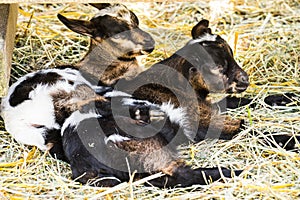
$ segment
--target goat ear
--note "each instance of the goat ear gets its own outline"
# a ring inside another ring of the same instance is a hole
[[[83,20],[71,19],[69,19],[65,17],[60,14],[57,15],[57,16],[60,21],[70,29],[75,32],[77,33],[91,37],[93,36],[93,26],[92,22]]]
[[[201,37],[203,34],[207,33],[211,34],[211,30],[212,29],[208,28],[209,25],[209,21],[205,19],[201,20],[198,24],[194,26],[191,32],[193,39]]]
[[[89,3],[90,5],[100,10],[110,6],[112,5],[109,3]]]

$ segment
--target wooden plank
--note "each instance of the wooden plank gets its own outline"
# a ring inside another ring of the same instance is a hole
[[[0,4],[0,11],[1,15],[0,20],[0,97],[4,96],[8,93],[7,92],[9,81],[11,65],[12,54],[14,45],[15,38],[16,24],[18,12],[18,4]]]

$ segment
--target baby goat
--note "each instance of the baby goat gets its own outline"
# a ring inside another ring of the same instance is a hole
[[[175,108],[171,103],[164,103],[161,105],[156,105],[147,101],[138,100],[128,97],[124,97],[115,95],[116,91],[105,94],[110,99],[99,99],[88,103],[84,105],[68,117],[62,127],[62,136],[64,152],[71,166],[73,178],[82,183],[89,183],[96,186],[113,186],[122,182],[130,180],[130,174],[128,170],[135,171],[136,169],[135,179],[143,178],[157,172],[163,172],[165,176],[149,181],[148,184],[159,187],[173,187],[177,186],[186,187],[195,184],[204,184],[220,179],[222,175],[225,177],[232,177],[234,174],[239,175],[241,171],[234,171],[224,168],[201,168],[193,169],[178,158],[176,150],[177,146],[165,136],[174,134],[178,131],[189,132],[189,129],[186,114],[182,108]],[[134,120],[128,115],[124,115],[128,106],[141,105],[145,111],[142,117],[147,117],[151,109],[166,113],[166,121],[159,127],[148,124],[141,124],[138,120]],[[181,116],[174,119],[174,112]]]
[[[77,20],[71,20],[59,15],[58,16],[61,21],[74,31],[91,37],[91,44],[89,50],[83,59],[77,65],[73,66],[69,65],[63,66],[58,69],[50,69],[42,70],[28,74],[22,77],[9,88],[8,95],[2,99],[1,108],[1,115],[4,120],[6,129],[18,142],[29,145],[34,145],[43,150],[51,148],[50,153],[55,154],[59,158],[63,159],[60,132],[60,128],[67,114],[72,108],[68,106],[80,101],[86,100],[97,97],[93,91],[81,89],[80,85],[84,84],[95,90],[99,93],[107,89],[104,87],[93,87],[90,82],[94,78],[101,81],[105,86],[113,83],[120,78],[129,78],[134,76],[140,72],[140,67],[137,62],[136,56],[143,55],[152,51],[154,47],[154,42],[151,36],[137,27],[139,23],[135,14],[122,5],[118,4],[92,4],[99,9],[99,13],[89,21]]]
[[[99,12],[89,21],[73,19],[68,19],[59,14],[58,17],[63,24],[73,31],[91,38],[89,50],[86,55],[75,67],[93,77],[96,82],[100,81],[99,85],[113,85],[119,78],[131,79],[144,70],[138,63],[136,57],[138,56],[145,55],[152,52],[155,46],[155,43],[152,37],[147,33],[139,28],[139,21],[136,15],[131,11],[127,9],[124,5],[118,4],[105,4],[91,4],[99,9]]]
[[[121,80],[115,85],[118,90],[125,91],[140,99],[146,99],[154,103],[161,104],[169,101],[177,107],[182,107],[186,109],[190,119],[190,124],[193,124],[192,135],[186,135],[191,140],[199,141],[204,139],[209,129],[211,134],[206,137],[226,139],[230,139],[238,132],[241,124],[240,120],[234,119],[227,116],[218,115],[218,111],[206,98],[208,94],[216,92],[239,93],[245,91],[249,84],[248,80],[248,76],[234,60],[232,51],[227,42],[218,35],[211,33],[211,29],[208,26],[209,22],[206,20],[201,20],[192,30],[192,39],[182,48],[175,53],[170,57],[153,66],[148,70],[143,72],[131,81]]]
[[[248,76],[234,60],[232,51],[228,44],[220,36],[211,33],[211,29],[208,27],[209,23],[207,20],[201,20],[192,30],[192,39],[182,48],[170,57],[153,66],[148,70],[140,74],[134,79],[130,81],[121,80],[116,84],[116,88],[122,91],[126,91],[131,94],[136,98],[142,99],[146,99],[154,103],[161,104],[169,101],[177,107],[181,107],[187,110],[191,130],[185,134],[188,139],[196,142],[208,138],[230,139],[240,131],[242,121],[223,115],[219,115],[219,107],[207,100],[207,95],[214,92],[231,93],[239,93],[245,91],[249,85]],[[286,149],[291,149],[295,147],[295,140],[289,136],[281,135],[277,136],[273,136],[276,142]],[[280,103],[289,99],[280,95],[267,97],[265,100],[269,104]],[[239,98],[226,98],[227,102],[218,102],[224,108],[228,105],[237,106]],[[249,103],[249,99],[243,98],[241,103]],[[169,141],[176,135],[170,135]],[[300,136],[295,139],[300,140]],[[182,142],[182,138],[178,142]]]

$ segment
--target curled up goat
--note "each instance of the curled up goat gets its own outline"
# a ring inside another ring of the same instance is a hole
[[[190,186],[194,184],[206,184],[224,177],[230,177],[241,174],[241,170],[232,170],[221,167],[207,168],[199,168],[193,169],[177,156],[177,143],[170,140],[168,136],[174,134],[182,135],[182,132],[189,132],[189,123],[184,109],[180,108],[176,108],[170,103],[165,103],[158,105],[149,102],[132,98],[127,94],[114,91],[105,94],[106,98],[90,102],[82,106],[75,111],[67,118],[62,127],[62,138],[64,151],[72,170],[72,174],[73,178],[82,183],[87,183],[97,186],[113,186],[125,181],[129,181],[129,170],[138,172],[134,175],[135,180],[145,177],[158,172],[162,172],[164,176],[149,181],[147,184],[159,187],[173,187],[177,186],[184,187]],[[164,122],[158,125],[154,124],[141,123],[141,118],[146,119],[151,111],[161,112],[165,113],[165,118]],[[140,114],[135,119],[125,114],[129,107],[134,108]]]
[[[89,90],[86,91],[78,89],[78,85],[85,84],[100,94],[112,89],[104,86],[110,85],[120,78],[124,78],[129,79],[135,76],[142,70],[135,57],[149,53],[154,49],[154,40],[149,34],[143,31],[138,27],[139,23],[138,19],[135,14],[120,4],[91,4],[98,8],[98,13],[90,21],[72,19],[68,19],[59,14],[58,17],[67,27],[76,32],[91,38],[89,50],[82,60],[75,65],[69,65],[61,66],[55,69],[48,69],[42,70],[28,74],[22,77],[9,88],[8,95],[2,99],[1,108],[1,115],[4,120],[6,129],[18,142],[29,145],[34,145],[43,150],[50,149],[50,153],[61,159],[65,160],[62,150],[60,132],[61,125],[66,117],[66,113],[70,111],[64,108],[73,109],[67,105],[95,97],[94,92]],[[100,79],[100,86],[91,86],[98,83]]]

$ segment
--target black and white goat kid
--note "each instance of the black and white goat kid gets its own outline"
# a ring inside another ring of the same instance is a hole
[[[164,103],[157,105],[144,100],[137,100],[116,91],[113,91],[106,94],[107,98],[89,102],[81,107],[67,118],[62,128],[62,136],[64,152],[71,166],[73,178],[82,183],[89,183],[96,186],[113,186],[122,182],[130,180],[130,173],[136,170],[135,179],[142,178],[158,172],[163,172],[164,176],[149,181],[148,184],[159,187],[173,187],[177,186],[186,187],[195,184],[207,184],[212,181],[216,181],[222,177],[230,177],[241,174],[240,170],[235,171],[224,168],[201,168],[193,169],[178,157],[176,149],[178,145],[170,140],[169,135],[173,135],[177,132],[189,132],[190,130],[187,113],[180,107],[176,108],[170,103]],[[165,113],[165,121],[158,126],[141,122],[140,118],[148,118],[151,111],[161,112]],[[135,108],[139,115],[138,119],[132,119],[131,115],[126,115],[127,107]]]
[[[55,154],[58,158],[63,159],[60,132],[61,125],[69,112],[74,109],[71,105],[93,98],[98,98],[95,93],[80,86],[82,84],[94,89],[98,93],[105,92],[107,88],[100,86],[91,86],[92,79],[98,84],[98,78],[103,85],[110,85],[120,78],[128,78],[133,77],[142,70],[136,59],[137,56],[149,53],[154,49],[154,42],[151,36],[137,27],[139,23],[135,14],[122,5],[118,4],[91,4],[99,9],[99,13],[89,21],[67,19],[61,15],[58,15],[59,19],[67,26],[74,31],[90,37],[91,39],[89,50],[82,60],[77,65],[66,65],[56,69],[48,69],[42,70],[28,74],[22,77],[9,88],[8,95],[2,99],[1,108],[1,115],[4,120],[6,129],[18,142],[29,145],[34,145],[43,150],[50,149],[50,154]]]

